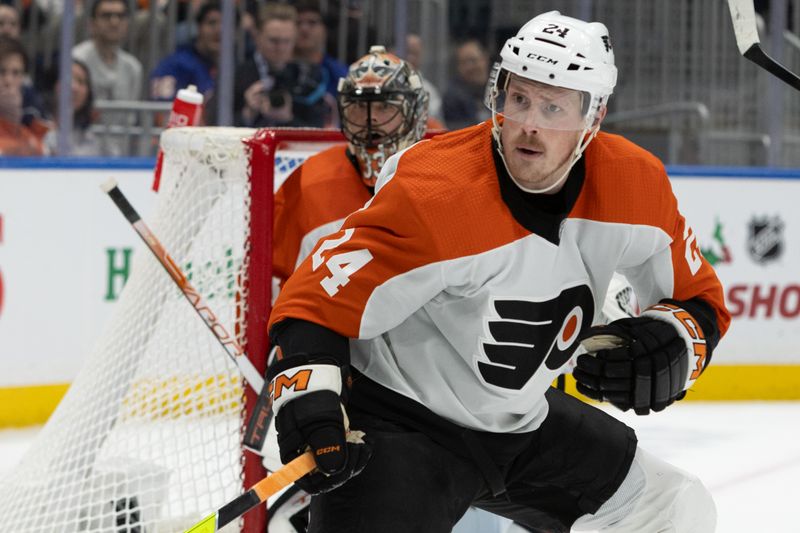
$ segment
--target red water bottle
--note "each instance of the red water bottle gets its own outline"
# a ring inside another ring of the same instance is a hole
[[[165,128],[188,126],[194,126],[199,124],[202,115],[203,105],[203,95],[199,93],[195,85],[190,85],[185,88],[178,91],[174,99],[168,123]],[[157,192],[159,188],[163,162],[163,152],[159,149],[157,156],[153,186],[153,190]]]

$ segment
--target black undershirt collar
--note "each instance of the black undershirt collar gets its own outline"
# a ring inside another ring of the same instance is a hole
[[[559,234],[560,224],[567,217],[579,195],[585,178],[585,171],[584,158],[580,157],[572,168],[564,185],[560,191],[554,194],[529,193],[522,190],[512,180],[499,154],[497,143],[493,140],[493,155],[500,188],[501,195],[515,220],[525,228],[556,245],[560,243]]]

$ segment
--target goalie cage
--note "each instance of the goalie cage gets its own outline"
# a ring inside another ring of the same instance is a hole
[[[239,371],[154,257],[141,245],[137,250],[129,278],[108,325],[60,404],[18,465],[0,485],[0,531],[48,533],[92,532],[134,533],[182,531],[240,494],[265,475],[259,457],[241,447],[242,430],[257,396],[244,386]],[[265,326],[271,305],[272,189],[308,156],[344,139],[338,131],[298,129],[176,128],[163,133],[164,169],[151,228],[224,325],[235,334],[260,372],[264,370],[268,340]],[[262,505],[223,530],[227,531],[265,532],[266,514]],[[110,205],[108,217],[118,216]]]

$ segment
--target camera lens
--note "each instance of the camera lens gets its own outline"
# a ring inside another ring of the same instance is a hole
[[[270,106],[274,108],[278,108],[284,106],[286,102],[286,99],[283,91],[274,91],[269,92],[268,96],[270,104]]]

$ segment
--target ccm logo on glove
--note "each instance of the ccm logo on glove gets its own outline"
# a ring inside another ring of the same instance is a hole
[[[341,397],[343,379],[341,367],[303,355],[281,360],[272,365],[266,376],[270,379],[276,430],[281,460],[285,464],[310,448],[315,456],[317,470],[297,480],[296,484],[312,495],[333,490],[361,472],[371,456],[371,448],[363,439],[364,433],[356,430],[350,431],[348,418]]]
[[[340,452],[342,447],[338,446],[328,446],[330,447],[321,448],[315,451],[315,454],[318,456],[326,454],[336,452]]]

